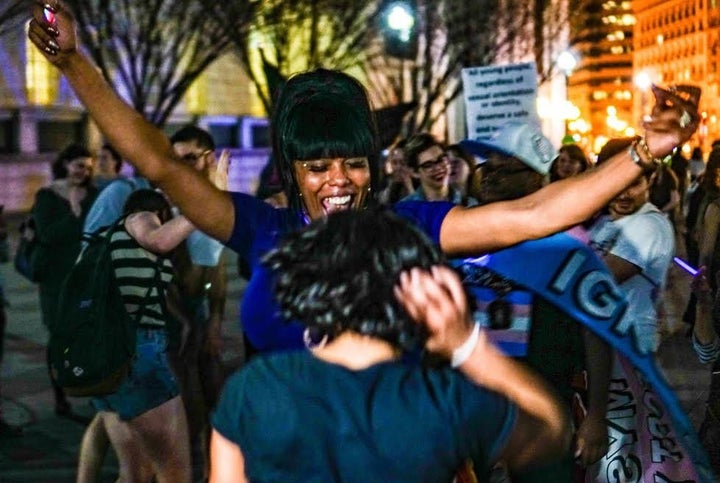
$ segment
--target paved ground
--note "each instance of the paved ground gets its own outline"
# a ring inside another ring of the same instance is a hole
[[[3,411],[8,422],[24,426],[24,435],[19,438],[0,438],[0,483],[26,482],[39,483],[74,482],[78,449],[86,424],[95,413],[86,398],[69,398],[77,419],[58,418],[53,411],[53,397],[46,370],[46,352],[47,332],[41,323],[38,305],[37,287],[16,274],[10,265],[0,265],[0,271],[5,279],[5,291],[11,305],[7,310],[8,320],[4,358],[0,372]],[[230,371],[238,366],[243,358],[242,340],[237,324],[237,303],[244,289],[244,280],[237,278],[233,254],[227,254],[229,279],[224,330],[224,358],[226,369]],[[114,482],[117,476],[117,462],[111,451],[103,467],[103,482]],[[199,480],[199,466],[195,464],[195,473]]]
[[[11,304],[8,310],[9,322],[5,344],[5,357],[0,373],[2,388],[2,402],[7,419],[12,423],[24,425],[25,435],[17,439],[0,438],[0,483],[24,482],[74,482],[77,453],[85,425],[94,412],[85,400],[70,398],[74,411],[81,417],[76,420],[59,418],[53,413],[52,396],[45,367],[45,346],[47,334],[40,321],[36,287],[17,276],[9,265],[0,266],[4,274],[6,291]],[[665,317],[668,327],[679,330],[664,340],[659,355],[661,365],[696,427],[702,417],[709,379],[709,370],[698,363],[679,319],[686,301],[689,277],[674,267],[670,275],[670,282],[666,296]],[[233,256],[228,254],[229,293],[224,331],[226,364],[229,369],[237,366],[242,359],[242,342],[237,326],[237,302],[242,295],[244,284],[235,274]],[[103,481],[116,481],[117,463],[112,455],[107,458],[103,470]]]

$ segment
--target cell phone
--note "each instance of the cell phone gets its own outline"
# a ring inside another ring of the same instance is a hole
[[[675,263],[677,265],[692,276],[696,276],[699,271],[699,270],[695,268],[690,265],[685,261],[678,257],[674,257],[673,260]]]

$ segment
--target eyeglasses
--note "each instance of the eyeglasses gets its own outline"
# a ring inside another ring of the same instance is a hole
[[[180,160],[186,163],[190,164],[194,164],[200,159],[206,156],[213,151],[208,149],[199,153],[195,152],[190,152],[180,157]]]
[[[429,171],[435,168],[440,167],[447,164],[448,160],[448,155],[444,153],[435,160],[426,161],[419,165],[418,168],[424,171]]]

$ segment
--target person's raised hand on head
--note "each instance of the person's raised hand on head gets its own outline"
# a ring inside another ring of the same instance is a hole
[[[76,22],[71,12],[65,4],[57,0],[50,0],[46,1],[35,1],[31,7],[32,19],[29,25],[28,36],[31,41],[41,52],[49,62],[61,68],[70,57],[77,52],[78,44],[76,33]]]
[[[429,336],[425,346],[428,350],[450,358],[454,350],[461,346],[470,336],[473,330],[473,325],[469,317],[466,297],[461,282],[456,274],[449,268],[442,266],[433,266],[430,272],[419,268],[415,268],[401,274],[399,283],[395,288],[396,296],[410,316],[417,322],[424,325],[427,329]]]

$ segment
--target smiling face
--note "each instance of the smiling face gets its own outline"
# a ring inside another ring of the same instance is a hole
[[[447,156],[445,152],[441,147],[436,145],[429,148],[419,153],[417,157],[417,166],[416,175],[419,179],[421,184],[426,191],[438,191],[448,186],[449,181],[450,169]]]
[[[81,186],[87,183],[92,174],[93,161],[91,157],[79,157],[71,160],[66,163],[65,166],[67,170],[67,181],[70,186]]]
[[[584,167],[580,161],[570,156],[567,152],[561,151],[555,163],[557,164],[556,169],[556,174],[559,179],[563,179],[574,176],[582,172],[583,168]]]
[[[339,158],[298,161],[294,162],[295,177],[305,211],[310,220],[316,220],[335,212],[350,209],[359,209],[364,206],[370,187],[371,178],[369,160],[363,156],[354,158]]]

